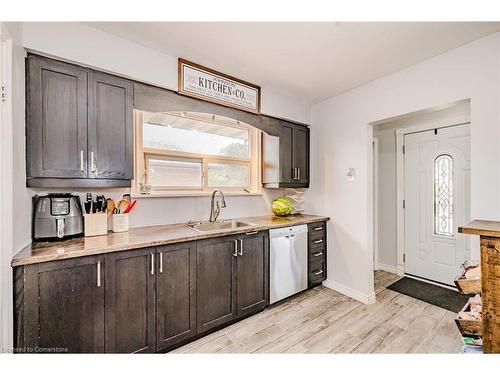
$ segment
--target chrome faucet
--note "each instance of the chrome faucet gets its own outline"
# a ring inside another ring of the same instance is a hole
[[[226,206],[224,194],[219,190],[215,190],[212,194],[211,201],[211,210],[209,222],[216,222],[218,217],[220,213],[221,208],[225,208]],[[219,200],[215,201],[215,197],[218,192],[221,196],[221,200]]]

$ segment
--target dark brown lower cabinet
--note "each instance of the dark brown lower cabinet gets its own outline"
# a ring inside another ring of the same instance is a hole
[[[113,252],[105,255],[83,257],[16,267],[14,271],[15,337],[16,349],[21,351],[25,348],[78,353],[142,353],[168,350],[216,328],[262,310],[269,304],[269,266],[268,231],[243,234],[142,249]]]
[[[198,241],[197,248],[197,311],[198,333],[204,332],[250,314],[263,310],[268,305],[269,297],[269,269],[268,232],[263,231],[244,235],[230,236],[202,241]]]
[[[260,232],[253,235],[247,235],[241,238],[239,242],[240,247],[238,251],[236,277],[237,275],[237,297],[238,317],[242,317],[262,310],[268,305],[269,299],[269,275],[268,271],[269,267],[268,232]]]
[[[90,256],[73,259],[42,263],[18,267],[14,270],[15,280],[15,341],[16,349],[20,352],[65,353],[101,353],[105,351],[105,324],[104,311],[105,305],[104,282],[104,256]]]
[[[157,350],[162,350],[196,335],[196,296],[195,292],[196,272],[196,242],[189,242],[179,244],[157,247],[158,270],[157,275],[157,308],[156,312],[157,326]]]
[[[131,353],[152,352],[156,351],[155,296],[155,248],[142,249],[111,253],[106,256],[106,352],[115,353]]]
[[[236,305],[236,289],[235,285],[236,277],[235,272],[237,236],[226,236],[226,237],[197,241],[197,271],[196,281],[197,303],[197,327],[198,333],[201,333],[234,320],[237,316]]]

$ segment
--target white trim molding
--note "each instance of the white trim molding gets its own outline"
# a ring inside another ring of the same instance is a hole
[[[377,263],[376,268],[378,270],[386,271],[387,272],[397,274],[398,272],[397,266],[393,266],[385,264],[379,263]]]
[[[375,301],[375,293],[373,292],[369,294],[362,293],[358,291],[339,283],[329,279],[328,279],[323,282],[323,286],[336,291],[349,297],[361,302],[365,304],[373,304]]]

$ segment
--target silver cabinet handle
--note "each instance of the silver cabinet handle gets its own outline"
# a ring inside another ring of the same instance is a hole
[[[300,180],[301,169],[299,168],[297,168],[297,180]]]
[[[292,168],[292,179],[295,179],[296,177],[296,168]]]
[[[258,233],[258,230],[254,230],[246,232],[246,235],[254,235]]]
[[[315,253],[314,252],[313,257],[317,257],[323,255],[323,252],[317,252],[319,253]]]
[[[232,255],[236,257],[239,254],[237,253],[238,247],[238,240],[234,239],[233,241],[234,245],[234,250],[232,254]]]
[[[99,260],[97,263],[97,287],[101,287],[101,263]]]
[[[91,155],[91,173],[95,174],[96,170],[95,169],[94,157],[94,153],[92,150]]]
[[[84,153],[82,149],[80,152],[80,166],[81,172],[84,172]]]
[[[242,239],[238,240],[240,241],[240,245],[239,254],[241,257],[243,254],[243,241]]]
[[[151,275],[154,275],[154,255],[153,253],[149,254],[151,255]]]
[[[160,261],[159,272],[162,273],[163,273],[163,259],[162,255],[163,255],[161,251],[159,255],[160,257]]]
[[[321,227],[315,227],[314,230],[315,231],[323,230],[323,226],[319,226]]]
[[[315,276],[320,275],[323,273],[323,270],[318,270],[320,271],[313,272],[314,277]]]
[[[318,244],[323,242],[323,239],[318,240],[312,242],[315,244]]]

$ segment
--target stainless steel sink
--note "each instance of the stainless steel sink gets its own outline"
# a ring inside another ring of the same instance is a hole
[[[226,221],[224,222],[206,222],[192,223],[188,223],[188,226],[198,231],[203,232],[219,230],[227,229],[231,229],[243,227],[250,227],[253,225],[248,223],[237,221]]]

